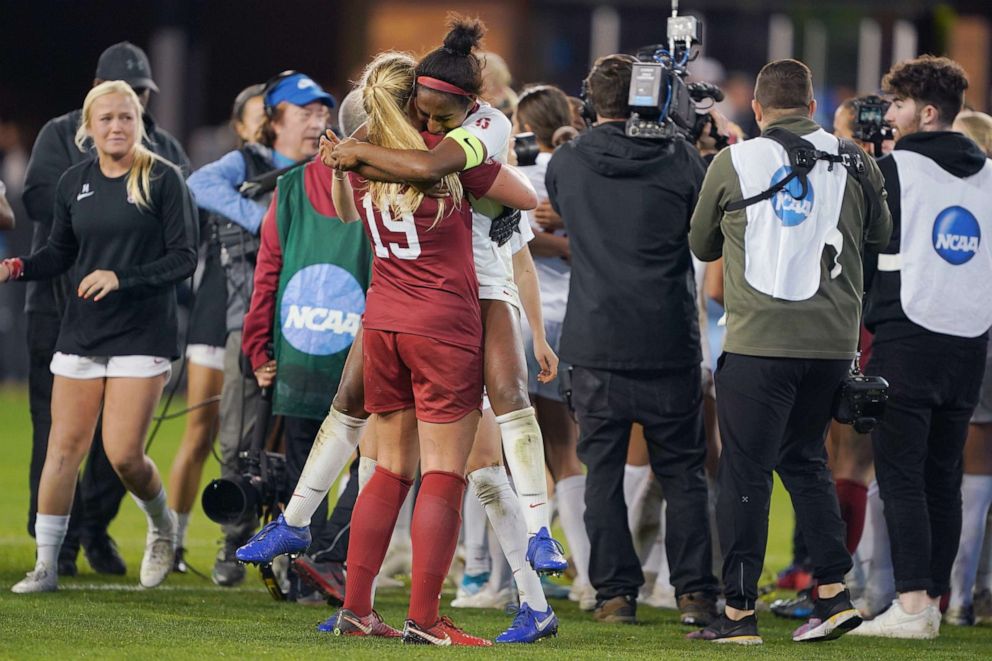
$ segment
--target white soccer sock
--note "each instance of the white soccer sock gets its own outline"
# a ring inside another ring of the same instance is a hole
[[[38,513],[36,517],[35,528],[35,534],[37,546],[37,553],[36,566],[43,564],[54,571],[57,567],[57,558],[69,525],[69,515],[49,515]]]
[[[985,530],[984,543],[980,555],[978,569],[976,579],[976,590],[992,590],[992,511],[990,511],[987,521]]]
[[[311,519],[333,483],[351,458],[366,425],[367,421],[341,413],[332,407],[320,427],[296,487],[284,513],[284,519],[291,526],[309,526]]]
[[[588,583],[588,571],[590,552],[590,544],[584,521],[585,504],[584,500],[586,477],[583,473],[560,480],[556,485],[556,494],[558,503],[559,519],[570,551],[577,575],[575,581],[582,584]]]
[[[632,536],[636,537],[639,526],[645,500],[652,477],[651,469],[649,465],[638,466],[638,465],[625,464],[623,485],[624,497],[628,514],[628,523]]]
[[[358,484],[359,494],[362,491],[372,477],[375,471],[377,465],[377,461],[373,459],[365,457],[360,457],[358,471]]]
[[[157,495],[150,500],[142,500],[132,492],[131,496],[146,515],[150,529],[159,532],[170,532],[175,533],[170,511],[167,505],[167,499],[164,487],[162,487]]]
[[[186,534],[190,517],[190,512],[182,513],[174,511],[177,523],[176,544],[177,547],[184,547]]]
[[[475,470],[467,477],[484,508],[515,579],[521,604],[526,603],[538,612],[546,612],[548,607],[539,578],[525,558],[528,538],[520,505],[509,483],[505,469],[501,466],[492,466]]]
[[[545,472],[543,437],[532,406],[496,417],[500,429],[502,444],[508,467],[513,476],[517,495],[520,502],[528,535],[534,535],[542,528],[547,528],[550,535],[550,509]]]
[[[663,572],[668,574],[667,559],[665,549],[665,502],[663,501],[660,508],[659,523],[658,531],[645,559],[643,565],[643,571],[653,573],[659,580]],[[667,575],[665,581],[668,582]]]
[[[487,539],[487,523],[486,512],[476,490],[467,490],[464,495],[463,512],[463,539],[465,558],[464,574],[472,576],[491,572],[491,559]],[[471,482],[471,473],[468,478]]]
[[[967,474],[963,476],[961,491],[962,495],[962,528],[958,552],[951,573],[951,594],[949,606],[953,608],[969,607],[972,603],[975,584],[988,514],[992,500],[992,476]]]

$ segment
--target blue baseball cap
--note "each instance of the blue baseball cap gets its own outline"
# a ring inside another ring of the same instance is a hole
[[[336,99],[306,74],[294,73],[281,77],[270,85],[265,94],[264,101],[266,108],[273,108],[282,102],[288,102],[300,106],[304,106],[318,100],[329,108],[334,108],[336,104]]]

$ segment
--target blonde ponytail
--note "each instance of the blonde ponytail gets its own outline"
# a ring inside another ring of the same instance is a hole
[[[146,135],[143,119],[143,110],[139,99],[131,87],[123,81],[106,81],[90,89],[84,101],[81,120],[74,139],[76,146],[82,151],[87,151],[87,142],[90,138],[89,127],[92,116],[92,105],[97,99],[110,94],[120,94],[128,98],[134,106],[136,115],[136,140],[133,149],[133,158],[126,184],[129,199],[138,207],[147,211],[151,210],[150,191],[151,187],[151,171],[156,160],[169,163],[145,147]]]
[[[415,62],[409,55],[395,52],[386,52],[377,56],[366,68],[361,85],[363,106],[368,116],[367,123],[368,140],[373,144],[391,149],[427,151],[423,137],[409,122],[406,107],[414,87],[414,74]],[[425,194],[415,188],[404,184],[369,181],[369,193],[374,205],[380,209],[387,209],[395,216],[414,213],[421,203]],[[442,180],[441,185],[450,195],[454,209],[461,204],[463,196],[461,181],[456,174],[448,174]],[[444,215],[445,204],[443,199],[439,199],[435,225]]]

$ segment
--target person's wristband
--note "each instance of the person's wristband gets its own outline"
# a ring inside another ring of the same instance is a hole
[[[9,273],[8,280],[19,280],[23,275],[23,260],[20,258],[9,258],[1,261],[0,264],[7,268]]]

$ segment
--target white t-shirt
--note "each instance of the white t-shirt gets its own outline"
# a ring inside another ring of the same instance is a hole
[[[570,266],[565,260],[558,257],[547,257],[535,256],[534,260],[539,279],[543,318],[547,321],[562,323],[565,315],[570,281]],[[519,167],[520,171],[526,175],[532,184],[540,200],[546,199],[545,175],[552,153],[538,153],[535,165]],[[528,218],[535,232],[544,232],[532,219]],[[567,232],[560,229],[553,232],[557,236],[566,236]]]

